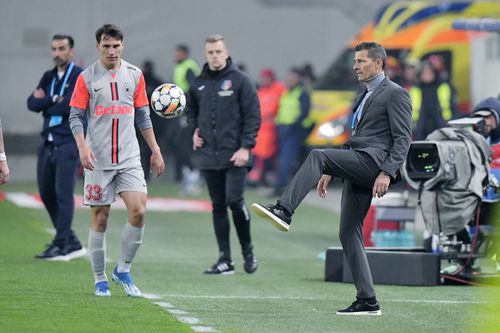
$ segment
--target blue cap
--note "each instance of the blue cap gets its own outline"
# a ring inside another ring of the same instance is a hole
[[[492,97],[490,97],[484,100],[483,100],[476,105],[473,110],[472,113],[473,116],[488,116],[492,114],[495,116],[497,124],[499,124],[500,126],[500,100],[497,100],[499,99]]]

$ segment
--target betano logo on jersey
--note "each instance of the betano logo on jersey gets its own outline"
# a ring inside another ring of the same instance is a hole
[[[95,108],[95,116],[99,117],[100,116],[116,115],[125,114],[133,114],[134,110],[134,107],[129,105],[113,105],[109,106],[97,105]]]

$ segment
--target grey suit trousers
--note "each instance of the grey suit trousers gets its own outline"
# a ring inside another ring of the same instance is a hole
[[[329,149],[320,150],[313,149],[277,202],[292,214],[310,190],[316,187],[319,180],[323,174],[327,174],[344,179],[341,204],[341,212],[339,234],[342,246],[351,270],[357,291],[357,298],[368,298],[375,297],[372,278],[363,243],[362,231],[363,221],[371,204],[373,184],[380,171],[377,165],[368,154],[351,150]]]

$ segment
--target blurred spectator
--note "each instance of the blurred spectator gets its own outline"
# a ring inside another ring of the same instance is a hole
[[[146,91],[148,98],[150,98],[155,88],[162,84],[162,81],[155,75],[154,62],[151,60],[145,60],[142,66],[142,69],[146,85]],[[140,148],[141,162],[144,172],[146,181],[150,179],[150,165],[151,151],[137,126],[135,126],[136,134]],[[161,150],[164,151],[165,147],[165,142],[167,127],[167,122],[163,119],[157,116],[150,105],[150,117],[152,122],[155,135]]]
[[[433,68],[435,68],[441,81],[448,82],[450,81],[450,74],[447,69],[445,61],[442,55],[437,54],[433,54],[427,58],[427,61],[431,64]]]
[[[240,71],[248,74],[248,69],[246,64],[242,62],[238,62],[240,63],[237,63],[237,69],[240,70]]]
[[[200,173],[195,166],[193,161],[194,155],[192,148],[192,134],[188,127],[187,118],[184,114],[179,117],[171,120],[170,125],[173,149],[176,162],[176,171],[177,179],[182,179],[181,186],[181,195],[188,196],[197,195],[201,192],[200,185]],[[190,56],[190,51],[188,46],[181,44],[176,47],[175,55],[176,65],[174,69],[173,83],[180,87],[185,92],[186,96],[194,79],[199,75],[201,71],[198,65]]]
[[[278,170],[274,193],[272,193],[276,196],[280,195],[282,191],[287,184],[292,175],[294,166],[299,162],[300,152],[305,135],[304,121],[307,119],[310,109],[310,96],[308,90],[304,88],[301,78],[302,72],[296,68],[292,68],[288,73],[286,82],[289,89],[280,97],[278,113],[276,121],[278,136]]]
[[[261,116],[261,126],[258,133],[256,144],[252,151],[254,155],[254,163],[253,168],[248,175],[249,184],[261,185],[267,185],[266,174],[270,171],[274,169],[275,161],[274,161],[277,148],[277,135],[276,131],[275,120],[278,110],[279,102],[281,95],[285,92],[286,88],[283,83],[276,80],[275,74],[272,69],[263,69],[260,73],[260,86],[258,90],[258,95],[260,104]]]
[[[392,56],[387,56],[387,58],[385,68],[385,75],[392,81],[401,86],[403,86],[402,70],[399,61],[396,57]]]
[[[250,78],[257,88],[258,88],[258,82],[256,82],[250,74],[248,70],[248,68],[246,64],[242,62],[238,62],[236,66],[238,70],[239,70],[244,73]]]
[[[497,137],[495,142],[492,137],[493,132],[499,127],[500,123],[500,101],[494,97],[490,97],[484,100],[483,100],[475,106],[472,112],[472,117],[480,117],[484,119],[485,124],[483,128],[479,131],[486,139],[490,145],[498,144]]]
[[[175,58],[176,64],[174,70],[173,83],[179,86],[187,95],[190,85],[196,76],[200,75],[200,68],[196,62],[190,56],[190,50],[188,46],[183,44],[177,46],[175,53]]]
[[[418,64],[414,62],[410,61],[411,62],[406,63],[404,67],[403,74],[403,85],[402,85],[408,92],[413,86],[417,85],[418,81]]]
[[[455,112],[454,93],[451,87],[448,83],[441,80],[435,68],[429,62],[424,61],[421,66],[421,70],[419,74],[419,83],[408,90],[412,99],[412,103],[413,111],[412,115],[414,124],[414,129],[416,140],[423,140],[432,132],[437,129],[445,126],[447,121],[451,119]]]
[[[316,78],[312,64],[308,63],[305,63],[302,69],[302,79],[304,86],[310,89],[312,89],[313,86],[316,80]]]

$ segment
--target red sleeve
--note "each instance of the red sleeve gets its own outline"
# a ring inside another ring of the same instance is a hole
[[[90,96],[84,79],[82,75],[83,74],[80,74],[77,79],[73,93],[71,98],[70,105],[71,107],[75,107],[84,110],[86,110],[88,106]]]
[[[149,105],[148,98],[146,93],[146,89],[145,80],[143,75],[142,72],[135,92],[134,101],[134,108],[138,108]]]
[[[492,146],[491,147],[493,152],[492,157],[492,161],[490,165],[491,168],[500,168],[500,143]]]

